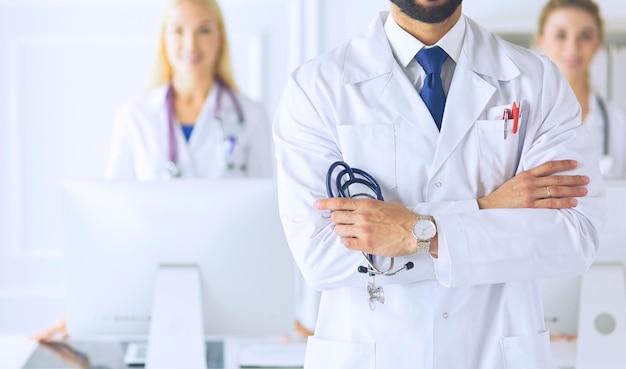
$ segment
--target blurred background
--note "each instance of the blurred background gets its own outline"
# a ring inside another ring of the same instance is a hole
[[[157,30],[163,0],[0,0],[0,333],[32,333],[41,330],[64,313],[65,286],[60,185],[65,178],[97,178],[103,175],[116,112],[126,103],[146,90],[156,49]],[[273,114],[289,72],[299,64],[341,43],[364,30],[377,11],[388,8],[388,1],[380,0],[220,0],[229,36],[235,77],[242,91],[263,104],[269,114]],[[606,46],[595,60],[592,75],[594,86],[604,95],[626,109],[626,10],[622,0],[597,0],[607,24]],[[489,29],[512,41],[531,47],[542,1],[465,0],[464,12]]]

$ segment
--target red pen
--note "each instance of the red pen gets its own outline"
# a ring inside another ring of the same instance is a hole
[[[520,111],[520,104],[515,102],[513,102],[512,108],[513,122],[512,133],[515,134],[518,132],[518,127]]]

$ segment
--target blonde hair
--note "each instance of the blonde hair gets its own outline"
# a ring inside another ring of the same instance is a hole
[[[161,85],[170,81],[173,74],[173,69],[167,57],[164,34],[167,19],[172,10],[183,2],[190,1],[206,5],[216,16],[220,33],[222,37],[222,44],[217,63],[216,70],[216,79],[222,82],[232,90],[237,92],[237,87],[233,75],[230,60],[229,46],[223,16],[218,4],[215,0],[170,0],[164,9],[160,25],[158,40],[158,48],[152,75],[150,87],[155,87]]]
[[[538,26],[538,33],[539,35],[543,34],[545,24],[550,15],[555,11],[562,8],[571,8],[583,10],[593,17],[598,28],[599,41],[603,43],[604,37],[604,22],[600,13],[599,7],[593,0],[550,0],[544,6],[540,14]]]

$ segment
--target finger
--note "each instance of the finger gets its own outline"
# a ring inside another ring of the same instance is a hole
[[[31,337],[33,340],[41,342],[50,340],[58,331],[60,329],[56,326],[49,329]]]
[[[350,250],[358,250],[362,251],[363,249],[362,242],[359,238],[353,237],[346,237],[342,239],[344,246],[345,247]]]
[[[589,184],[590,180],[588,176],[580,175],[569,176],[565,175],[554,175],[552,176],[543,177],[537,182],[544,186],[583,186]]]
[[[314,203],[315,208],[319,210],[329,210],[333,211],[340,210],[353,210],[357,208],[357,204],[358,200],[354,199],[346,198],[326,198],[322,199],[317,199]]]
[[[40,342],[45,341],[52,339],[55,335],[59,334],[62,336],[59,338],[63,339],[67,338],[68,334],[67,329],[65,318],[61,318],[54,323],[50,328],[38,334],[31,337],[32,339]]]
[[[588,189],[584,187],[579,187],[557,186],[548,186],[538,190],[544,194],[539,196],[542,198],[568,198],[583,197],[588,194]],[[549,187],[550,191],[547,190]]]
[[[346,225],[355,224],[357,218],[353,216],[354,211],[346,211],[338,210],[332,212],[330,217],[332,222],[336,224],[337,225]]]
[[[562,209],[571,208],[577,206],[578,202],[576,198],[548,198],[544,199],[538,200],[535,203],[535,208],[550,209]]]
[[[346,238],[354,238],[358,237],[359,233],[356,227],[355,227],[351,225],[336,225],[335,230],[335,234],[341,238],[345,239]]]
[[[578,166],[578,162],[575,160],[555,160],[553,161],[549,161],[529,170],[529,173],[536,177],[543,177],[551,175],[555,173],[561,172],[574,169]]]

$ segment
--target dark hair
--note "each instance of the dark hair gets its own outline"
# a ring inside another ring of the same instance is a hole
[[[544,6],[540,14],[538,26],[538,33],[543,34],[545,24],[549,16],[555,11],[562,8],[571,8],[583,10],[593,17],[598,28],[599,40],[602,42],[604,38],[604,22],[601,16],[599,7],[593,0],[549,0]]]

